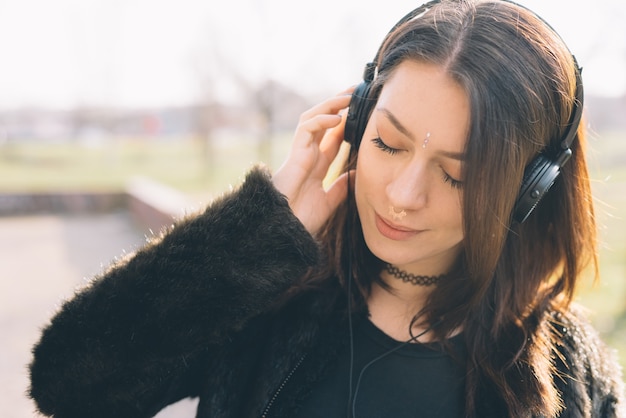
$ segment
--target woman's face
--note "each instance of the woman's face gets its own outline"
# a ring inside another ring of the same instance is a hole
[[[383,86],[379,99],[366,128],[358,153],[355,189],[356,202],[366,243],[375,256],[414,274],[433,275],[447,272],[459,254],[463,238],[461,205],[463,152],[468,135],[470,116],[469,100],[463,88],[437,65],[407,60],[400,64]]]

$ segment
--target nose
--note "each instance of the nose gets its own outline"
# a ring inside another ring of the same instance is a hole
[[[412,210],[418,210],[427,206],[430,186],[432,182],[425,164],[414,163],[401,167],[396,171],[386,187],[387,194],[390,204],[399,209]]]

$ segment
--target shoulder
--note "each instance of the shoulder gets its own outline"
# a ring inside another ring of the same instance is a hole
[[[555,385],[559,388],[568,417],[621,417],[624,412],[624,387],[621,367],[618,362],[615,350],[608,348],[586,316],[583,309],[575,305],[566,312],[552,312],[551,321],[552,330],[558,342],[555,357]]]

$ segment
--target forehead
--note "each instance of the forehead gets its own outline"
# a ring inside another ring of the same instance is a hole
[[[469,130],[470,120],[470,108],[468,96],[462,86],[444,71],[443,67],[433,64],[407,60],[397,66],[383,86],[376,107],[384,109],[392,114],[417,138],[423,138],[426,133],[431,132],[431,143],[435,146],[435,141],[452,151],[460,151],[464,149]]]

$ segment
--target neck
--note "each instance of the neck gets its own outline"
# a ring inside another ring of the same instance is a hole
[[[398,341],[408,341],[411,337],[410,328],[414,317],[424,306],[428,297],[434,286],[418,286],[404,282],[387,273],[380,276],[389,288],[383,288],[380,284],[374,283],[368,296],[367,303],[370,319],[376,326],[388,335]],[[417,340],[421,342],[429,341],[431,337],[428,333]],[[413,328],[413,335],[417,335],[425,329]]]
[[[385,271],[390,275],[406,283],[410,283],[417,286],[432,286],[437,285],[440,280],[445,276],[443,275],[416,275],[400,269],[397,267],[390,264],[386,264]]]
[[[369,295],[367,301],[370,320],[380,329],[388,335],[398,341],[406,341],[411,338],[411,334],[409,330],[414,316],[420,311],[424,304],[428,295],[425,292],[421,295],[416,295],[413,290],[410,295],[407,288],[399,291],[395,288],[387,289],[378,284],[373,284]],[[413,328],[413,335],[419,334],[423,329]],[[428,340],[428,334],[418,340],[423,342]]]
[[[380,288],[396,299],[396,302],[401,302],[405,305],[415,305],[415,314],[421,309],[427,298],[444,275],[418,275],[401,269],[388,263],[380,274],[380,277],[385,284],[387,288]]]
[[[411,311],[411,317],[420,311],[434,287],[416,286],[402,281],[395,278],[383,279],[386,287],[376,284],[372,286],[371,297],[386,300],[399,306],[403,306],[407,311]]]

